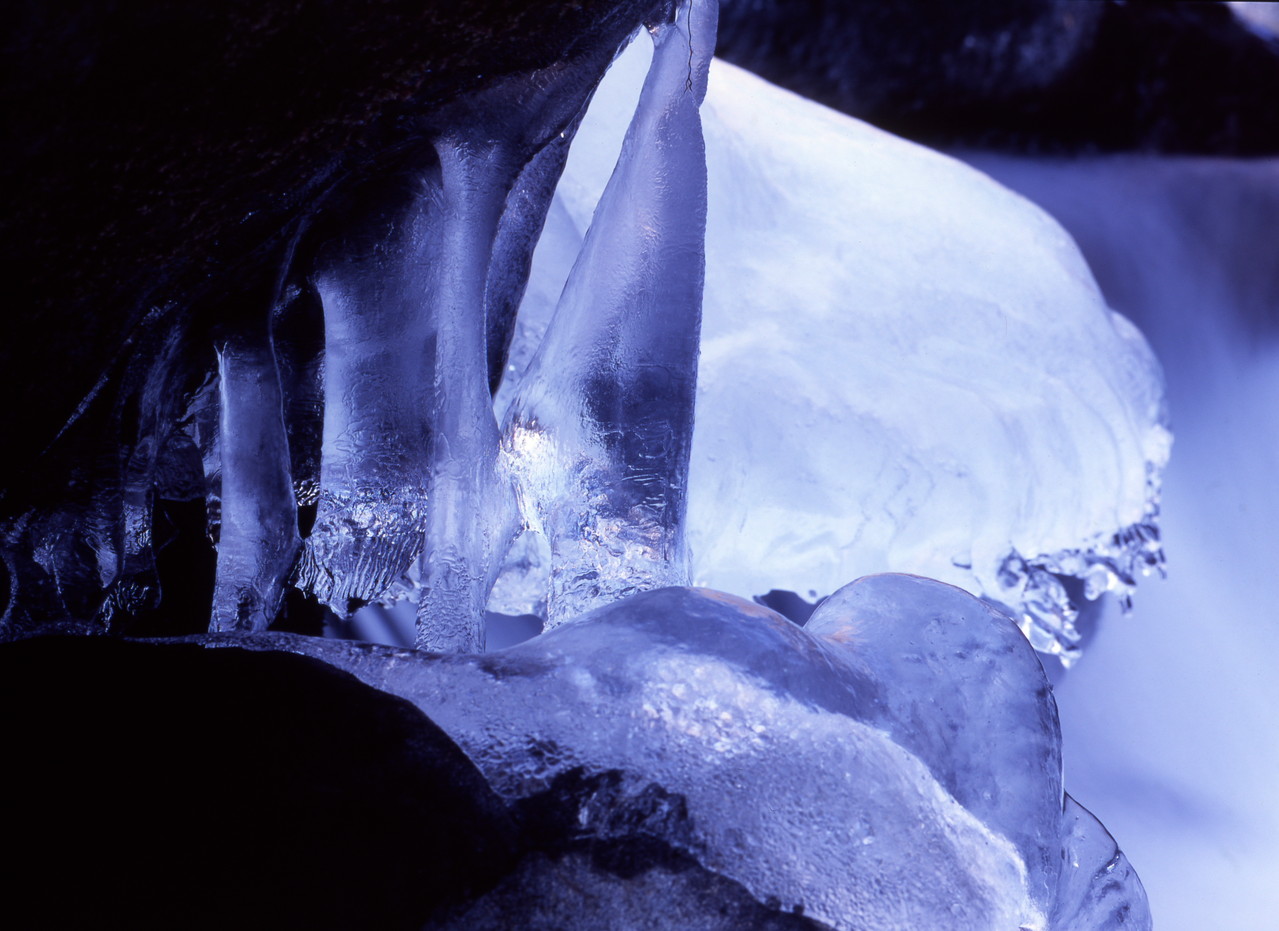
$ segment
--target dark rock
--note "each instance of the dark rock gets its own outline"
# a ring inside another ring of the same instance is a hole
[[[921,0],[893,3],[872,2],[812,3],[807,0],[726,0],[721,14],[719,54],[779,84],[897,133],[938,147],[964,146],[1051,152],[1139,150],[1189,154],[1260,155],[1279,152],[1279,45],[1239,23],[1224,3],[1093,2],[1089,0],[1003,0],[942,4]]]
[[[0,491],[13,498],[17,481],[30,477],[31,456],[41,454],[90,396],[111,407],[100,386],[128,375],[131,361],[155,357],[145,329],[166,339],[205,327],[241,302],[235,283],[275,275],[290,238],[328,190],[400,153],[413,139],[416,120],[448,101],[506,75],[546,66],[601,41],[618,43],[660,5],[660,0],[604,0],[567,4],[546,0],[491,0],[448,4],[399,0],[230,2],[214,4],[72,0],[54,5],[30,1],[7,8],[0,43],[0,86],[8,133],[0,168],[7,206],[0,220],[0,242],[12,270],[0,339],[5,363],[0,369],[0,432],[19,441],[26,457],[6,456],[0,467]]]
[[[596,0],[568,5],[547,0],[494,0],[449,4],[385,0],[195,4],[74,0],[54,5],[23,1],[7,12],[0,36],[0,84],[9,132],[0,163],[7,208],[0,217],[0,247],[14,270],[0,333],[0,430],[11,442],[0,464],[1,639],[15,639],[72,619],[132,636],[188,632],[164,623],[176,615],[196,617],[211,598],[209,541],[196,509],[172,506],[204,497],[200,457],[177,425],[195,415],[192,400],[214,382],[216,341],[238,331],[265,332],[267,317],[276,309],[296,479],[304,486],[317,475],[318,406],[299,386],[315,379],[288,363],[312,362],[323,331],[294,258],[304,262],[328,227],[314,219],[370,179],[409,170],[431,155],[428,126],[449,105],[507,79],[567,59],[607,62],[606,52],[664,7],[665,0]],[[491,335],[499,360],[514,322],[506,318]],[[314,631],[316,618],[294,611],[290,627]]]
[[[0,786],[0,817],[8,864],[0,884],[0,925],[17,928],[248,928],[417,929],[439,911],[483,892],[511,868],[518,834],[507,810],[455,744],[416,709],[316,660],[291,654],[57,637],[0,645],[0,727],[5,750]]]
[[[542,931],[608,928],[653,931],[742,931],[819,931],[827,925],[759,901],[740,884],[705,867],[697,855],[685,799],[618,771],[595,773],[574,770],[557,777],[548,790],[517,802],[517,812],[523,821],[528,851],[513,871],[490,892],[429,927],[443,931],[503,931],[514,928]]]

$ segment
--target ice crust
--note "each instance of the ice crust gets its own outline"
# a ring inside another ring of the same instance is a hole
[[[861,580],[840,591],[803,630],[762,606],[706,589],[667,588],[619,600],[530,641],[497,653],[447,656],[278,634],[203,639],[208,644],[308,652],[417,705],[465,749],[500,795],[514,801],[543,791],[565,773],[620,771],[637,786],[653,784],[684,799],[692,834],[665,839],[756,896],[838,928],[1072,929],[1150,926],[1141,885],[1102,828],[1061,793],[1058,723],[1050,689],[1035,654],[1010,619],[952,586],[911,576],[885,575]]]
[[[966,166],[791,94],[716,60],[703,113],[709,171],[706,290],[689,495],[688,531],[694,582],[746,594],[789,589],[811,598],[830,594],[852,577],[881,570],[910,571],[941,579],[1009,606],[1039,649],[1075,656],[1074,609],[1060,578],[1082,577],[1092,598],[1107,590],[1126,596],[1138,577],[1163,563],[1156,524],[1159,478],[1169,450],[1160,368],[1137,329],[1107,308],[1072,240],[1047,214]],[[632,48],[615,64],[580,129],[536,259],[511,357],[527,356],[551,312],[546,297],[563,278],[604,180],[645,65],[643,48]]]

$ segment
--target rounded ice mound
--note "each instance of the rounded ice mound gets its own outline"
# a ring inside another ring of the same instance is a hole
[[[1060,818],[1062,795],[1061,739],[1055,702],[1040,664],[1029,644],[1008,618],[958,588],[933,580],[898,573],[863,578],[837,591],[817,608],[804,629],[835,649],[872,681],[882,685],[872,720],[924,763],[950,794],[991,828],[1013,842],[1030,868],[1033,896],[1040,905],[1050,903],[1060,860]]]
[[[488,654],[446,656],[265,633],[233,643],[309,652],[415,704],[461,746],[501,796],[518,803],[563,783],[616,773],[631,796],[658,795],[687,816],[651,828],[711,872],[737,883],[758,900],[836,928],[1041,929],[1111,928],[1105,915],[1120,915],[1130,929],[1150,927],[1140,883],[1099,825],[1086,819],[1062,794],[1056,710],[1041,665],[1011,620],[953,586],[892,574],[862,581],[838,592],[802,629],[759,605],[706,589],[668,588],[630,596],[513,648]],[[582,824],[612,822],[582,809]]]
[[[1138,574],[1162,561],[1155,521],[1159,475],[1169,451],[1160,368],[1136,327],[1108,309],[1073,241],[1046,213],[966,165],[792,94],[716,60],[703,113],[709,176],[706,285],[687,524],[695,583],[748,594],[783,588],[811,597],[828,595],[849,578],[880,571],[905,571],[937,578],[1008,605],[1039,650],[1073,655],[1072,609],[1059,577],[1084,578],[1089,598],[1109,589],[1126,595]],[[644,60],[634,48],[614,65],[579,133],[536,261],[513,355],[513,373],[535,344],[612,163]]]

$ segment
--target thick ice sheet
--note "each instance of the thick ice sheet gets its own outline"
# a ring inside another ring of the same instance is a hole
[[[1071,239],[1041,211],[962,164],[812,104],[717,60],[703,114],[710,177],[706,291],[688,522],[695,582],[746,594],[782,589],[824,596],[858,575],[881,570],[910,571],[941,579],[1019,607],[1045,595],[1034,587],[1053,580],[1033,571],[1036,557],[1064,554],[1050,569],[1093,577],[1096,588],[1123,587],[1104,564],[1096,570],[1086,553],[1110,546],[1112,533],[1151,518],[1154,482],[1168,452],[1159,369],[1139,333],[1107,308]],[[619,59],[582,126],[538,253],[518,339],[536,338],[550,309],[543,298],[563,276],[612,162],[644,63],[641,49]],[[1036,634],[1041,649],[1070,649],[1072,638],[1049,594]],[[1157,543],[1139,539],[1130,550],[1136,562],[1157,561]]]
[[[561,776],[621,772],[636,791],[647,785],[678,797],[689,829],[657,839],[677,845],[705,867],[743,886],[761,902],[774,901],[841,929],[888,928],[1081,930],[1087,916],[1123,912],[1130,930],[1150,928],[1142,887],[1103,829],[1062,795],[1057,717],[1039,659],[1010,619],[952,586],[911,576],[885,575],[860,580],[837,593],[804,630],[751,602],[706,589],[666,588],[619,600],[519,646],[495,653],[445,656],[277,634],[203,639],[209,645],[304,651],[348,670],[366,682],[411,700],[456,740],[499,793],[512,800],[533,796]]]

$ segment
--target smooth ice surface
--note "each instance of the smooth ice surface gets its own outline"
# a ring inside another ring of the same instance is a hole
[[[634,592],[689,581],[684,529],[704,268],[706,169],[699,114],[715,34],[716,2],[696,1],[678,6],[673,22],[654,27],[652,61],[613,173],[604,189],[553,316],[507,415],[504,446],[519,486],[526,522],[545,537],[550,549],[548,623],[554,627],[594,607]]]
[[[1025,613],[1027,628],[1042,649],[1072,651],[1074,638],[1064,594],[1051,572],[1087,577],[1093,591],[1126,590],[1132,576],[1158,562],[1158,541],[1139,529],[1118,540],[1115,532],[1151,521],[1159,472],[1168,454],[1159,368],[1138,331],[1107,308],[1071,239],[1045,213],[960,163],[773,87],[746,72],[716,61],[703,114],[709,171],[706,292],[687,519],[695,582],[745,594],[780,589],[825,596],[856,575],[885,570],[918,572],[991,596]],[[543,279],[560,280],[606,178],[644,63],[642,50],[631,49],[613,68],[580,130],[538,254],[518,338],[535,339],[549,313]]]
[[[526,154],[492,140],[492,131],[477,119],[475,125],[445,134],[435,143],[440,159],[444,203],[434,375],[431,391],[434,430],[429,448],[430,502],[419,572],[424,589],[419,606],[418,644],[426,648],[470,650],[483,649],[483,610],[500,558],[515,528],[514,499],[498,462],[498,428],[490,407],[485,312],[485,283],[506,197],[515,183]]]
[[[773,900],[838,928],[1031,928],[1078,931],[1089,908],[1128,908],[1129,928],[1149,928],[1139,884],[1129,871],[1117,889],[1099,856],[1116,853],[1105,832],[1063,820],[1056,716],[1046,679],[1032,649],[1010,620],[960,590],[929,580],[897,575],[860,580],[841,592],[807,630],[745,600],[704,589],[668,588],[624,598],[525,643],[493,654],[445,656],[272,634],[204,642],[307,652],[350,671],[368,683],[413,701],[460,744],[502,796],[528,797],[579,766],[589,773],[617,770],[685,798],[692,834],[675,840],[703,865],[745,886],[759,901]]]
[[[1059,858],[1059,813],[1062,797],[1061,742],[1055,705],[1041,665],[1020,632],[1006,618],[959,589],[928,579],[897,575],[871,576],[840,589],[817,608],[804,629],[838,646],[850,663],[882,686],[874,719],[898,744],[914,753],[961,804],[993,829],[1014,842],[1031,871],[1031,895],[1046,909],[1054,896]]]
[[[1110,302],[1138,322],[1163,361],[1178,442],[1164,481],[1163,516],[1170,568],[1167,580],[1145,586],[1132,615],[1122,623],[1102,624],[1083,661],[1056,687],[1065,739],[1067,776],[1073,792],[1108,825],[1139,867],[1162,931],[1274,927],[1279,903],[1279,795],[1274,791],[1279,745],[1275,738],[1279,692],[1274,660],[1279,645],[1274,592],[1275,565],[1279,564],[1279,498],[1274,489],[1279,467],[1279,246],[1279,160],[1113,158],[1058,161],[973,156],[976,165],[1051,210],[1079,242]]]

